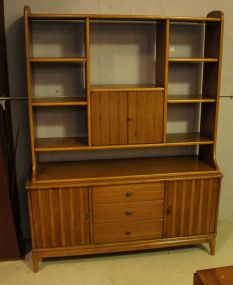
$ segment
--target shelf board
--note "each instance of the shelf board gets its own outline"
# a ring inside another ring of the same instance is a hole
[[[167,20],[185,22],[219,22],[223,19],[219,18],[203,17],[187,17],[177,16],[179,17],[172,16],[168,17],[164,16],[142,15],[117,15],[95,14],[52,14],[29,13],[28,18],[32,20],[73,20],[77,19],[86,20],[84,19],[89,18],[92,20],[114,20],[112,19],[119,20],[143,20],[141,21],[150,20]]]
[[[59,106],[86,106],[87,104],[87,99],[84,97],[49,97],[44,98],[40,97],[41,98],[34,98],[36,97],[32,98],[32,106],[38,107],[42,107]]]
[[[156,87],[156,86],[152,84],[148,85],[138,84],[110,84],[108,85],[92,85],[91,88],[91,92],[100,92],[119,91],[156,91],[154,90],[160,91],[164,91],[164,88],[162,87]]]
[[[190,156],[186,157],[177,157],[155,158],[126,159],[110,160],[97,160],[89,161],[50,163],[38,164],[38,173],[36,183],[65,182],[72,182],[70,181],[88,183],[99,182],[109,180],[114,181],[112,180],[139,178],[168,177],[172,175],[179,175],[183,176],[199,174],[200,175],[210,174],[210,173],[219,175],[217,170],[206,163],[200,160],[195,156]]]
[[[194,63],[209,62],[218,62],[218,59],[216,58],[190,58],[172,57],[174,58],[169,58],[168,61],[170,62],[174,62],[189,63]]]
[[[86,137],[68,137],[66,138],[39,138],[35,139],[35,150],[36,152],[40,152],[65,151],[73,151],[77,150],[86,149],[88,146],[88,141]]]
[[[168,95],[168,101],[166,101],[170,104],[178,104],[195,103],[213,103],[217,101],[214,98],[202,97],[202,95]]]
[[[177,133],[175,134],[167,134],[167,140],[168,141],[154,144],[139,144],[117,145],[109,145],[93,146],[89,146],[87,142],[87,138],[82,137],[80,138],[43,138],[35,139],[35,152],[46,152],[65,151],[88,150],[97,150],[116,149],[137,148],[160,147],[185,146],[200,145],[209,144],[213,144],[213,140],[211,140],[202,136],[198,133],[192,133],[182,134]]]
[[[31,63],[82,63],[86,62],[86,58],[84,57],[72,57],[74,58],[68,57],[31,57],[30,60]]]
[[[199,133],[198,133],[192,132],[194,133],[175,133],[167,134],[166,143],[167,144],[180,145],[198,145],[209,144],[213,144],[213,140],[210,139],[203,136]]]

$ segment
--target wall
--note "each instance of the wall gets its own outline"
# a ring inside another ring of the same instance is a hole
[[[232,206],[233,194],[232,188],[233,184],[233,135],[229,127],[233,118],[233,101],[227,96],[233,96],[232,86],[233,70],[233,60],[232,56],[233,42],[233,21],[232,14],[233,2],[229,0],[208,0],[204,1],[198,0],[194,2],[190,0],[182,1],[175,0],[171,1],[167,0],[116,0],[112,1],[100,0],[71,0],[61,1],[29,0],[25,1],[5,0],[5,14],[8,60],[9,69],[10,91],[11,96],[23,97],[26,96],[26,83],[25,74],[24,51],[23,10],[24,5],[29,5],[34,13],[84,13],[131,14],[189,16],[205,16],[209,11],[216,10],[222,10],[225,14],[225,24],[224,47],[222,81],[222,91],[221,95],[218,140],[217,156],[220,168],[224,174],[224,178],[222,186],[222,195],[220,209],[220,220],[228,222],[233,222],[233,208]],[[15,140],[18,138],[17,151],[17,159],[16,164],[17,168],[22,217],[22,224],[24,235],[28,235],[27,215],[26,196],[24,187],[29,171],[30,154],[29,149],[27,105],[25,101],[18,101],[12,104],[12,109],[13,125]],[[150,155],[150,151],[146,150],[146,155]]]

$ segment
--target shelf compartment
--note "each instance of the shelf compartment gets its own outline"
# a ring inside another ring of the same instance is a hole
[[[155,85],[151,84],[152,85],[134,84],[110,84],[108,85],[92,85],[91,88],[91,92],[100,92],[119,91],[141,91],[164,91],[164,88],[162,87],[156,87]]]
[[[87,137],[69,137],[65,138],[39,138],[35,139],[35,151],[38,152],[57,151],[72,151],[82,149],[86,149],[88,146],[88,142]]]
[[[179,145],[185,146],[186,145],[198,145],[209,144],[213,144],[213,140],[210,139],[205,137],[199,133],[195,132],[191,133],[173,133],[167,134],[166,144]]]
[[[42,107],[59,106],[85,106],[88,104],[87,101],[86,97],[49,97],[45,98],[41,97],[42,98],[32,98],[32,106],[38,107]]]
[[[214,98],[204,97],[201,95],[168,95],[168,101],[166,101],[170,104],[182,104],[199,103],[214,103],[217,101]]]
[[[47,20],[49,21],[35,21],[30,23],[31,53],[31,58],[74,58],[85,57],[85,23],[67,21],[59,22],[60,21],[55,22]]]
[[[32,57],[31,59],[30,57],[30,62],[33,63],[84,63],[86,62],[86,58],[84,57],[71,58],[65,57],[61,58],[55,57]]]
[[[199,174],[199,175],[211,174],[219,175],[216,169],[194,156],[189,156],[185,157],[177,157],[155,158],[128,159],[108,160],[80,161],[78,162],[42,163],[38,165],[38,173],[36,183],[39,184],[54,182],[65,182],[69,181],[90,183],[91,182],[99,182],[109,180],[118,180],[123,178],[128,179],[146,177],[150,178],[157,177],[168,177],[174,175],[174,174],[183,176]]]
[[[218,62],[218,58],[193,58],[179,57],[175,57],[171,58],[171,56],[168,60],[169,62],[173,62],[188,63],[194,63],[211,62]]]

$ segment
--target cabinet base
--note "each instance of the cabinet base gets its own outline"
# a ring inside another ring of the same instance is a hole
[[[177,238],[161,239],[154,241],[145,241],[118,243],[105,244],[97,245],[93,245],[73,247],[59,248],[35,249],[32,251],[32,255],[33,271],[36,273],[39,269],[39,265],[43,258],[54,257],[76,256],[85,255],[89,255],[106,253],[127,252],[140,250],[153,249],[165,248],[183,246],[188,245],[192,245],[204,243],[209,243],[210,251],[211,255],[215,255],[215,246],[216,234],[208,235]]]

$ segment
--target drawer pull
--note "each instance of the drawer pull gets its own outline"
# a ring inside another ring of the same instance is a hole
[[[132,232],[129,230],[128,230],[124,233],[127,235],[131,235]]]
[[[127,196],[125,197],[130,197],[134,194],[133,193],[132,191],[127,191],[125,195]]]
[[[133,211],[129,211],[129,210],[125,212],[126,217],[127,216],[131,216],[133,213]]]

